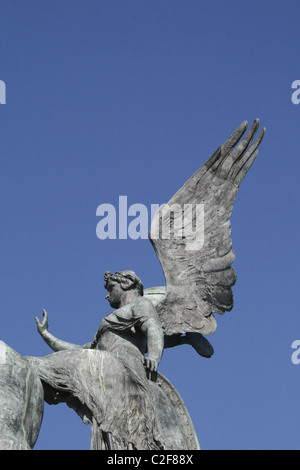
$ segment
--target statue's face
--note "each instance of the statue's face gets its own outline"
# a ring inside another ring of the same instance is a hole
[[[122,296],[124,293],[121,286],[118,282],[110,281],[108,283],[106,299],[108,300],[112,308],[119,308],[121,302]]]

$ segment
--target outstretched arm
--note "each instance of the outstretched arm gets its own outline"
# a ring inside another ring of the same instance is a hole
[[[37,325],[38,331],[44,340],[53,351],[57,351],[74,349],[85,348],[89,348],[91,343],[85,344],[87,345],[82,346],[64,341],[57,338],[55,336],[48,332],[49,323],[48,322],[48,316],[46,310],[43,310],[43,319],[41,323],[38,318],[39,317],[35,317]]]

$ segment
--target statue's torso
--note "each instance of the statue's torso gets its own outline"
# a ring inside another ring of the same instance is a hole
[[[96,349],[109,351],[119,356],[141,360],[142,356],[146,353],[146,336],[140,331],[139,324],[142,317],[134,317],[132,309],[132,304],[128,304],[123,307],[110,313],[101,322],[97,335]]]

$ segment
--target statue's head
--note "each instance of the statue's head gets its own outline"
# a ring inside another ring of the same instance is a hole
[[[104,281],[104,287],[108,292],[106,297],[110,304],[113,308],[117,308],[120,306],[122,299],[132,293],[139,296],[143,296],[143,285],[141,281],[138,277],[134,272],[135,271],[127,270],[125,271],[117,272],[113,274],[109,272],[110,271],[105,272]]]

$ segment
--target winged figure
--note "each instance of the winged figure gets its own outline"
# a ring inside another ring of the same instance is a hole
[[[29,373],[42,382],[45,401],[51,404],[65,402],[76,411],[83,421],[92,425],[91,449],[153,449],[199,449],[199,444],[191,420],[183,402],[173,385],[157,370],[164,348],[185,344],[191,344],[201,356],[210,357],[213,353],[213,348],[205,336],[215,332],[216,326],[215,313],[221,314],[232,309],[233,305],[232,287],[237,279],[232,264],[235,258],[230,237],[230,217],[239,186],[256,157],[259,145],[265,132],[264,127],[256,137],[259,126],[257,118],[244,138],[248,122],[243,122],[232,135],[183,186],[171,199],[168,204],[159,208],[152,221],[149,237],[161,264],[165,278],[165,286],[144,289],[141,281],[133,271],[123,271],[112,274],[107,270],[105,277],[106,298],[114,310],[103,318],[93,340],[82,346],[60,340],[48,331],[48,317],[45,311],[42,322],[36,318],[39,333],[55,353],[42,357],[29,357],[14,359],[24,368],[24,360]],[[15,448],[30,447],[34,444],[24,440],[28,435],[37,437],[37,429],[40,424],[41,390],[39,396],[39,419],[34,422],[27,417],[26,436],[22,433],[26,428],[15,425],[12,429],[6,440],[0,440],[0,446],[10,446],[16,436],[15,429],[21,429],[21,435]],[[17,422],[28,413],[26,398],[23,410],[22,400],[15,411]],[[3,342],[0,346],[3,350],[2,357],[18,357]],[[2,374],[7,374],[7,383],[13,383],[12,370],[7,365]],[[1,416],[0,412],[0,436],[1,432]],[[200,215],[201,222],[196,218]]]

